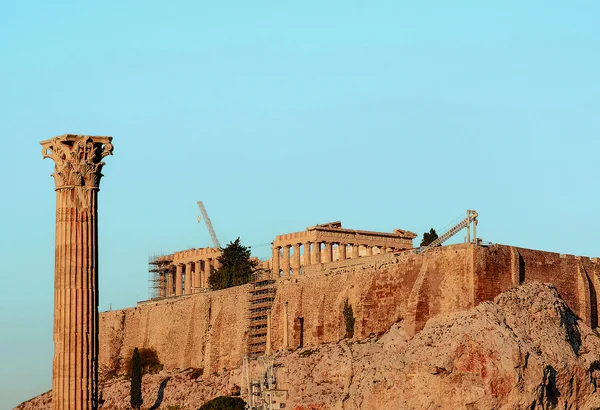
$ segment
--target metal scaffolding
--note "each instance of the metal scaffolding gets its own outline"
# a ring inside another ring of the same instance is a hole
[[[149,299],[158,299],[165,298],[167,294],[166,290],[169,286],[173,287],[173,282],[172,278],[174,273],[172,255],[162,255],[154,254],[149,257]]]
[[[275,296],[276,291],[275,282],[271,277],[271,272],[262,270],[254,273],[252,278],[248,311],[248,356],[252,358],[265,354],[266,350],[268,318]]]

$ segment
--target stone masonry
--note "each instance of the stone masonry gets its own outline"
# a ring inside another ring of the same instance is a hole
[[[399,323],[410,335],[420,331],[428,320],[441,314],[464,310],[493,298],[504,290],[529,282],[553,283],[574,313],[594,328],[598,326],[600,279],[600,264],[597,259],[499,245],[483,246],[470,243],[436,248],[422,254],[392,252],[307,266],[300,275],[277,278],[275,298],[268,321],[268,352],[296,349],[300,345],[309,347],[340,340],[346,333],[343,312],[345,299],[352,306],[356,320],[353,338],[360,339],[387,331],[394,323]],[[247,312],[251,296],[251,284],[229,289],[144,303],[134,308],[103,313],[100,322],[101,344],[100,361],[108,368],[113,357],[126,358],[135,347],[154,347],[166,368],[199,367],[205,374],[239,366],[247,350],[249,336]]]
[[[53,176],[55,181],[56,199],[55,283],[54,290],[54,353],[52,377],[53,396],[52,405],[53,410],[94,410],[98,408],[98,279],[97,272],[98,262],[97,197],[104,157],[113,153],[112,137],[104,137],[66,134],[41,142],[43,158],[53,158],[55,165]]]

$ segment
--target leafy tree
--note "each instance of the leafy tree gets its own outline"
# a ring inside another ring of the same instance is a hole
[[[236,397],[223,396],[219,396],[208,402],[202,405],[198,410],[245,410],[246,404],[242,398]]]
[[[427,246],[437,239],[438,237],[437,233],[436,233],[435,229],[431,228],[429,232],[425,232],[423,235],[423,238],[420,244],[420,246]]]
[[[139,410],[143,402],[142,397],[142,393],[141,389],[142,383],[142,366],[138,349],[139,348],[135,348],[133,353],[132,362],[131,379],[130,398],[130,402],[132,409]]]
[[[239,237],[234,241],[229,243],[225,248],[221,248],[222,255],[217,259],[221,267],[210,275],[209,280],[209,285],[214,290],[218,290],[244,284],[250,282],[251,276],[257,265],[257,260],[250,260],[250,249],[242,245]]]
[[[352,307],[349,303],[348,299],[346,299],[345,302],[343,312],[346,330],[346,336],[344,337],[351,338],[352,338],[354,334],[354,330],[355,320]]]

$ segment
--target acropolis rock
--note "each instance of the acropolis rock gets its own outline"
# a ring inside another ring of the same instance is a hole
[[[428,322],[422,331],[411,337],[403,330],[402,322],[393,325],[384,334],[353,341],[347,340],[276,354],[278,387],[290,391],[287,408],[298,410],[318,409],[339,410],[371,409],[399,410],[460,409],[483,410],[497,409],[524,410],[567,409],[590,410],[600,408],[600,337],[584,322],[578,319],[560,297],[555,287],[537,282],[507,290],[491,301],[484,302],[469,310],[441,315]],[[178,405],[183,410],[195,409],[215,396],[231,394],[239,388],[241,372],[239,367],[191,379],[191,370],[179,369],[166,370],[158,374],[144,376],[144,401],[154,408],[166,408]],[[104,384],[105,409],[128,410],[129,381],[125,379],[110,379]],[[51,393],[47,393],[19,406],[18,410],[50,410]]]

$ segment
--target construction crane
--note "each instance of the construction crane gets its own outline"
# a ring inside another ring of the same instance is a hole
[[[467,242],[470,242],[470,226],[473,222],[474,230],[474,239],[476,244],[477,242],[476,230],[478,213],[474,210],[467,210],[467,217],[428,245],[420,248],[415,253],[423,253],[432,248],[440,245],[447,240],[464,228],[468,228]]]
[[[207,213],[202,201],[198,201],[197,203],[203,218],[204,218],[205,222],[213,243],[215,248],[221,248],[221,247],[214,230],[210,219]],[[200,223],[200,216],[197,217],[198,223]]]

